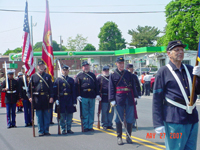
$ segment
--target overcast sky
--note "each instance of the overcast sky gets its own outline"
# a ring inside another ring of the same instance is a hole
[[[63,45],[66,46],[68,37],[73,37],[74,39],[77,34],[82,34],[83,37],[88,37],[88,42],[94,45],[98,49],[99,40],[98,36],[100,29],[107,21],[111,21],[115,22],[118,26],[122,33],[123,38],[125,38],[127,42],[131,42],[131,37],[128,33],[128,29],[136,29],[137,25],[144,26],[153,26],[158,27],[161,31],[165,27],[166,23],[165,13],[146,13],[124,14],[86,14],[64,13],[50,13],[53,12],[136,12],[159,11],[164,11],[166,6],[171,0],[114,0],[49,0],[49,5],[50,15],[52,34],[53,40],[60,42],[60,35],[63,39]],[[24,12],[14,12],[0,11],[0,53],[4,53],[8,49],[12,50],[18,47],[21,47],[23,43],[22,37],[24,33],[23,32],[23,28]],[[45,13],[29,12],[29,25],[30,23],[30,17],[33,16],[33,23],[37,23],[37,26],[33,27],[33,45],[37,42],[42,41],[43,37],[44,26],[45,18]],[[15,10],[25,10],[25,0],[0,0],[0,9]],[[46,0],[28,0],[28,7],[29,11],[45,11],[46,5]]]

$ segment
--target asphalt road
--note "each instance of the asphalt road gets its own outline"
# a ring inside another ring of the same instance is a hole
[[[75,133],[71,135],[57,135],[58,129],[56,118],[56,114],[54,114],[53,120],[55,124],[50,126],[50,130],[51,136],[38,137],[37,130],[37,125],[35,129],[36,133],[35,139],[32,135],[32,127],[24,127],[24,120],[23,113],[17,113],[16,118],[16,122],[17,128],[6,129],[6,108],[0,108],[0,150],[47,150],[45,149],[52,150],[60,149],[77,150],[123,150],[135,149],[138,150],[153,150],[151,149],[158,150],[165,149],[164,143],[164,139],[160,139],[160,136],[156,135],[155,137],[146,136],[154,133],[152,122],[152,96],[146,97],[144,96],[140,99],[139,99],[137,107],[139,119],[137,121],[138,126],[138,130],[134,129],[132,133],[132,138],[133,144],[127,144],[125,140],[125,131],[123,137],[124,145],[120,146],[117,145],[117,141],[116,134],[115,130],[109,130],[105,131],[101,129],[100,130],[96,128],[97,120],[97,113],[95,113],[95,121],[94,126],[95,132],[90,132],[82,133],[81,130],[79,112],[74,113],[74,120],[72,125],[72,129]],[[96,102],[96,107],[95,111],[97,112],[98,102]],[[197,104],[198,111],[200,112],[200,106]],[[200,149],[200,147],[198,144],[198,149]],[[115,124],[113,120],[114,126],[115,129]],[[198,143],[200,142],[198,138]],[[76,107],[79,108],[79,106]]]

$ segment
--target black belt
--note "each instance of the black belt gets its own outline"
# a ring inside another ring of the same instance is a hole
[[[84,92],[88,92],[93,91],[93,89],[83,89]]]
[[[174,99],[174,101],[178,103],[186,106],[185,100],[181,99]],[[165,100],[164,103],[164,105],[171,106],[175,106]]]
[[[108,93],[100,93],[103,95],[108,95]]]
[[[70,93],[65,93],[67,92],[63,93],[60,93],[60,96],[63,96],[70,95]]]
[[[46,92],[33,92],[33,95],[48,95],[48,93]]]

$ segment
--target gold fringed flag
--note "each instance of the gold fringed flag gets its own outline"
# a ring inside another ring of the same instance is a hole
[[[50,21],[49,13],[49,9],[48,0],[46,0],[46,13],[45,22],[43,38],[42,49],[42,58],[45,63],[47,67],[47,73],[51,75],[52,79],[53,82],[54,80],[54,59],[52,43],[52,35]]]

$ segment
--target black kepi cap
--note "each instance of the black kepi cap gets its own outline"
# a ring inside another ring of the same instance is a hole
[[[41,61],[38,61],[38,65],[42,65],[45,64],[43,60],[39,60]]]
[[[124,60],[123,56],[119,56],[118,58],[117,56],[116,62],[124,62]]]
[[[82,66],[88,65],[90,64],[86,61],[84,61],[83,63],[82,61]]]
[[[103,69],[103,71],[109,70],[109,67],[108,66],[104,66]]]
[[[180,46],[184,48],[188,45],[183,44],[180,40],[174,40],[176,41],[171,41],[169,42],[167,47],[167,51],[170,51],[174,48],[178,46]]]

